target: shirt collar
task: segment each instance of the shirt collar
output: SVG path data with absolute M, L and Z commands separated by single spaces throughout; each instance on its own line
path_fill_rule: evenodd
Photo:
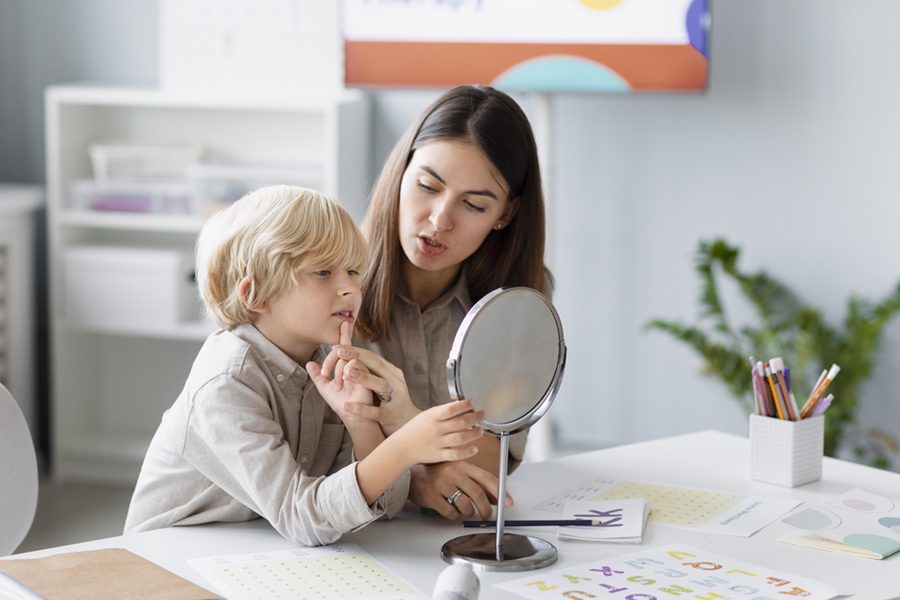
M 260 355 L 265 363 L 271 367 L 273 373 L 291 376 L 298 375 L 304 384 L 308 379 L 308 374 L 303 366 L 298 364 L 258 330 L 253 324 L 243 323 L 233 329 L 232 333 L 253 347 Z M 322 347 L 318 345 L 311 359 L 321 364 L 326 355 Z
M 460 305 L 464 312 L 468 312 L 472 305 L 472 303 L 468 288 L 466 269 L 462 268 L 456 282 L 427 308 L 424 312 L 441 309 L 455 301 Z M 397 297 L 408 305 L 417 307 L 419 305 L 398 291 Z

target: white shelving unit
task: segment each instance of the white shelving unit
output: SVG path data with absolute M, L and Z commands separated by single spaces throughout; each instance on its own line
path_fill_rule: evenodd
M 55 477 L 66 480 L 131 483 L 136 480 L 143 455 L 165 409 L 175 401 L 202 341 L 215 326 L 201 318 L 149 326 L 136 313 L 134 325 L 92 318 L 90 324 L 66 317 L 66 250 L 72 246 L 127 248 L 191 252 L 205 216 L 87 210 L 73 207 L 72 183 L 92 177 L 88 148 L 107 139 L 152 144 L 192 144 L 204 147 L 206 160 L 212 163 L 292 168 L 312 180 L 306 184 L 337 197 L 357 220 L 362 218 L 370 181 L 370 111 L 367 96 L 357 91 L 341 91 L 334 96 L 310 98 L 302 103 L 250 104 L 224 99 L 212 101 L 178 96 L 153 90 L 66 86 L 47 88 L 46 99 L 48 228 L 50 261 L 52 360 L 52 468 Z M 97 297 L 99 308 L 107 299 Z

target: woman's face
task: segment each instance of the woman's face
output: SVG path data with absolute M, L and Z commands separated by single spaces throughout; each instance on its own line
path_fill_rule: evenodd
M 399 228 L 401 245 L 408 260 L 416 267 L 434 273 L 446 271 L 448 275 L 455 274 L 461 263 L 475 252 L 493 229 L 505 226 L 512 213 L 513 203 L 508 200 L 509 190 L 508 184 L 480 149 L 467 141 L 455 140 L 434 140 L 415 150 L 401 181 L 399 209 Z

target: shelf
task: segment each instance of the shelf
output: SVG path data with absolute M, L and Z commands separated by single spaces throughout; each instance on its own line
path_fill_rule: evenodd
M 195 322 L 186 322 L 168 326 L 158 327 L 133 327 L 125 328 L 121 327 L 85 325 L 73 322 L 67 322 L 64 326 L 69 331 L 126 337 L 194 341 L 203 341 L 213 332 L 217 329 L 217 325 L 210 321 L 197 321 Z
M 328 93 L 312 93 L 296 101 L 252 101 L 245 99 L 235 99 L 228 96 L 206 97 L 170 93 L 152 88 L 111 88 L 99 86 L 82 85 L 78 86 L 49 86 L 48 95 L 55 100 L 62 100 L 70 104 L 121 107 L 145 107 L 212 110 L 234 110 L 260 112 L 319 112 L 332 106 L 337 102 L 358 102 L 363 93 L 358 90 L 338 90 Z
M 94 229 L 109 229 L 142 231 L 198 233 L 201 229 L 207 218 L 195 215 L 183 215 L 94 211 L 69 209 L 61 211 L 59 218 L 60 223 L 67 226 Z

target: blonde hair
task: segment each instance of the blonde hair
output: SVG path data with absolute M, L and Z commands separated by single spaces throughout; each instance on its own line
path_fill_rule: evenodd
M 297 270 L 312 265 L 361 271 L 366 261 L 366 243 L 351 217 L 336 201 L 321 193 L 301 187 L 283 186 L 269 186 L 249 193 L 232 205 L 212 216 L 201 230 L 196 247 L 196 270 L 200 296 L 208 312 L 223 329 L 231 330 L 239 324 L 255 322 L 254 309 L 281 295 L 294 283 Z M 248 288 L 241 294 L 241 286 Z

